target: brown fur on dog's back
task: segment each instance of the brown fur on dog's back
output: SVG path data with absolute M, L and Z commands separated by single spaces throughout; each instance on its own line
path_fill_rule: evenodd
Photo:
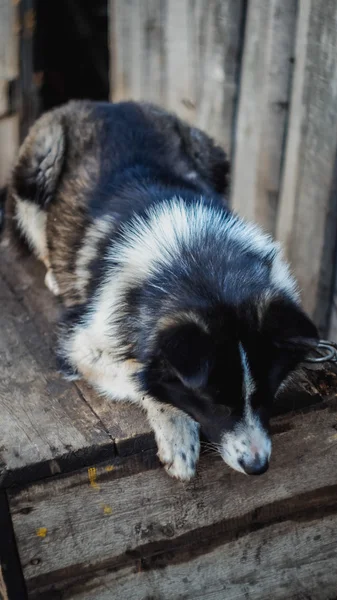
M 144 113 L 151 121 L 156 129 L 170 139 L 171 145 L 176 147 L 176 159 L 172 168 L 179 174 L 183 176 L 186 175 L 186 160 L 205 181 L 220 194 L 224 194 L 228 191 L 230 183 L 230 166 L 228 161 L 224 159 L 223 149 L 216 145 L 212 139 L 199 129 L 190 126 L 176 116 L 153 104 L 144 102 L 140 105 Z M 182 165 L 180 162 L 183 157 Z
M 109 171 L 109 162 L 113 159 L 105 145 L 105 121 L 97 113 L 96 108 L 99 104 L 83 101 L 73 101 L 42 116 L 31 129 L 20 150 L 17 162 L 14 168 L 9 187 L 9 225 L 17 230 L 19 210 L 31 203 L 37 216 L 46 213 L 45 233 L 41 232 L 41 239 L 45 234 L 47 251 L 37 250 L 31 240 L 31 246 L 37 255 L 54 273 L 62 299 L 67 307 L 86 301 L 89 278 L 88 267 L 99 251 L 99 240 L 115 228 L 113 216 L 107 215 L 104 222 L 89 215 L 88 204 L 95 193 L 110 194 L 108 189 L 100 189 L 102 173 Z M 225 155 L 206 134 L 188 125 L 166 111 L 147 103 L 137 104 L 130 103 L 133 111 L 137 111 L 148 127 L 162 137 L 169 148 L 168 167 L 177 177 L 196 180 L 201 190 L 213 189 L 224 194 L 228 188 L 229 167 Z M 21 225 L 21 236 L 24 231 Z
M 18 238 L 18 228 L 16 216 L 18 198 L 24 201 L 28 198 L 33 200 L 38 210 L 45 211 L 47 215 L 46 230 L 48 261 L 56 277 L 64 303 L 69 306 L 82 301 L 83 297 L 76 282 L 73 265 L 76 251 L 80 246 L 88 225 L 87 208 L 87 198 L 96 181 L 99 172 L 100 148 L 98 141 L 99 123 L 90 120 L 91 102 L 71 102 L 64 106 L 45 114 L 34 124 L 22 146 L 10 181 L 7 205 L 7 229 L 11 231 L 10 238 Z

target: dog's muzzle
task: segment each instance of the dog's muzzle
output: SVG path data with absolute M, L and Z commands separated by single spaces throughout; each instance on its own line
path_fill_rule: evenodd
M 240 465 L 246 474 L 253 475 L 260 475 L 266 472 L 269 466 L 269 457 L 266 455 L 261 456 L 256 453 L 253 460 L 247 460 L 243 458 L 238 461 Z

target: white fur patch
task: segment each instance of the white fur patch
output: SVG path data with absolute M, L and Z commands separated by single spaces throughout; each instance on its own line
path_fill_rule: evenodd
M 109 215 L 107 215 L 103 218 L 96 220 L 87 228 L 81 247 L 77 253 L 75 270 L 76 276 L 76 287 L 80 293 L 88 284 L 91 278 L 90 263 L 96 258 L 99 244 L 104 236 L 108 234 L 111 231 L 114 219 Z
M 251 404 L 251 397 L 255 390 L 255 384 L 250 371 L 248 358 L 241 344 L 239 345 L 242 363 L 243 373 L 244 414 L 241 420 L 231 432 L 225 432 L 222 437 L 220 449 L 220 453 L 224 461 L 230 466 L 237 471 L 245 473 L 244 469 L 241 462 L 248 464 L 253 462 L 257 454 L 263 462 L 270 459 L 271 451 L 271 441 L 258 416 L 253 412 Z
M 154 431 L 158 449 L 158 456 L 160 460 L 164 465 L 166 470 L 171 476 L 185 481 L 190 479 L 195 475 L 196 465 L 199 455 L 200 450 L 199 425 L 183 412 L 168 405 L 162 404 L 149 398 L 145 397 L 143 401 L 143 406 L 146 410 L 148 419 L 151 426 Z
M 77 371 L 102 394 L 113 400 L 128 400 L 139 403 L 141 397 L 141 393 L 136 384 L 136 380 L 134 376 L 139 369 L 139 365 L 135 360 L 124 361 L 118 360 L 114 354 L 114 346 L 107 336 L 107 330 L 100 330 L 95 325 L 92 327 L 88 327 L 81 325 L 75 327 L 73 333 L 63 344 L 62 350 L 67 360 L 76 372 Z
M 244 418 L 236 427 L 232 432 L 223 434 L 221 445 L 220 453 L 224 461 L 235 470 L 244 473 L 246 472 L 240 463 L 242 461 L 248 464 L 254 461 L 256 453 L 261 458 L 262 462 L 269 460 L 271 453 L 271 441 L 267 433 L 264 429 L 258 417 L 252 414 L 250 419 Z
M 257 225 L 246 222 L 234 214 L 225 214 L 219 209 L 206 205 L 201 201 L 192 205 L 187 205 L 178 197 L 149 209 L 149 221 L 137 216 L 125 227 L 122 241 L 111 249 L 108 258 L 114 265 L 117 261 L 123 269 L 125 282 L 139 283 L 165 265 L 168 270 L 179 253 L 179 249 L 183 243 L 184 247 L 197 243 L 201 248 L 211 233 L 215 245 L 225 253 L 230 242 L 232 251 L 235 246 L 239 251 L 246 252 L 251 251 L 258 255 L 261 259 L 270 258 L 272 262 L 271 273 L 271 283 L 279 290 L 286 289 L 291 295 L 296 296 L 296 283 L 283 259 L 280 246 L 268 235 L 263 232 Z
M 47 217 L 46 213 L 35 204 L 29 201 L 22 200 L 17 196 L 15 196 L 16 204 L 16 217 L 19 228 L 24 235 L 31 248 L 37 257 L 45 263 L 47 260 L 48 254 L 46 234 L 46 225 Z
M 107 256 L 107 271 L 105 279 L 96 293 L 90 326 L 97 332 L 104 334 L 108 328 L 111 338 L 118 335 L 114 322 L 116 317 L 120 317 L 125 294 L 130 287 L 141 283 L 162 268 L 169 271 L 173 262 L 179 255 L 181 244 L 187 247 L 197 242 L 202 247 L 211 231 L 215 246 L 225 252 L 230 242 L 230 250 L 233 251 L 233 243 L 240 251 L 253 251 L 263 258 L 272 256 L 276 266 L 272 271 L 272 282 L 275 286 L 295 293 L 296 286 L 285 264 L 279 256 L 280 249 L 270 236 L 263 233 L 257 226 L 246 223 L 233 214 L 225 215 L 219 209 L 205 205 L 201 202 L 188 206 L 180 199 L 175 198 L 149 209 L 149 220 L 136 216 L 124 229 L 122 240 L 110 249 Z M 80 258 L 84 263 L 84 276 L 88 256 Z M 165 283 L 160 290 L 165 293 Z M 109 270 L 109 263 L 114 266 Z
M 239 343 L 239 349 L 240 353 L 243 372 L 243 394 L 245 401 L 245 410 L 248 411 L 250 406 L 250 397 L 254 392 L 256 388 L 250 369 L 247 355 L 241 343 Z

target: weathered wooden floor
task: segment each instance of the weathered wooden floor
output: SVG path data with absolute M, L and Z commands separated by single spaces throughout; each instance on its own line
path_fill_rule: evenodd
M 95 395 L 84 383 L 70 384 L 60 379 L 54 367 L 55 324 L 59 307 L 43 284 L 44 270 L 30 257 L 15 263 L 7 248 L 0 248 L 0 558 L 10 600 L 38 599 L 87 600 L 183 600 L 261 600 L 280 599 L 333 600 L 337 596 L 337 377 L 334 372 L 313 371 L 309 380 L 301 377 L 296 386 L 279 400 L 273 425 L 274 437 L 273 455 L 270 470 L 260 478 L 249 478 L 229 470 L 218 457 L 202 454 L 197 478 L 187 485 L 171 480 L 159 465 L 153 437 L 143 416 L 132 406 L 114 405 Z

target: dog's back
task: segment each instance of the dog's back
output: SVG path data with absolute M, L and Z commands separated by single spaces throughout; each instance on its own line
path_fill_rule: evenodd
M 9 198 L 13 222 L 49 271 L 46 282 L 55 293 L 59 293 L 67 306 L 85 302 L 93 279 L 99 273 L 99 259 L 104 252 L 106 241 L 118 232 L 120 226 L 134 213 L 140 213 L 165 193 L 167 186 L 178 191 L 182 187 L 195 193 L 211 192 L 226 195 L 229 166 L 224 152 L 204 133 L 183 123 L 176 117 L 152 105 L 127 102 L 116 104 L 84 102 L 71 102 L 42 116 L 33 127 L 23 145 L 9 185 Z M 151 180 L 153 191 L 150 195 L 146 182 Z M 51 270 L 56 281 L 51 281 Z

